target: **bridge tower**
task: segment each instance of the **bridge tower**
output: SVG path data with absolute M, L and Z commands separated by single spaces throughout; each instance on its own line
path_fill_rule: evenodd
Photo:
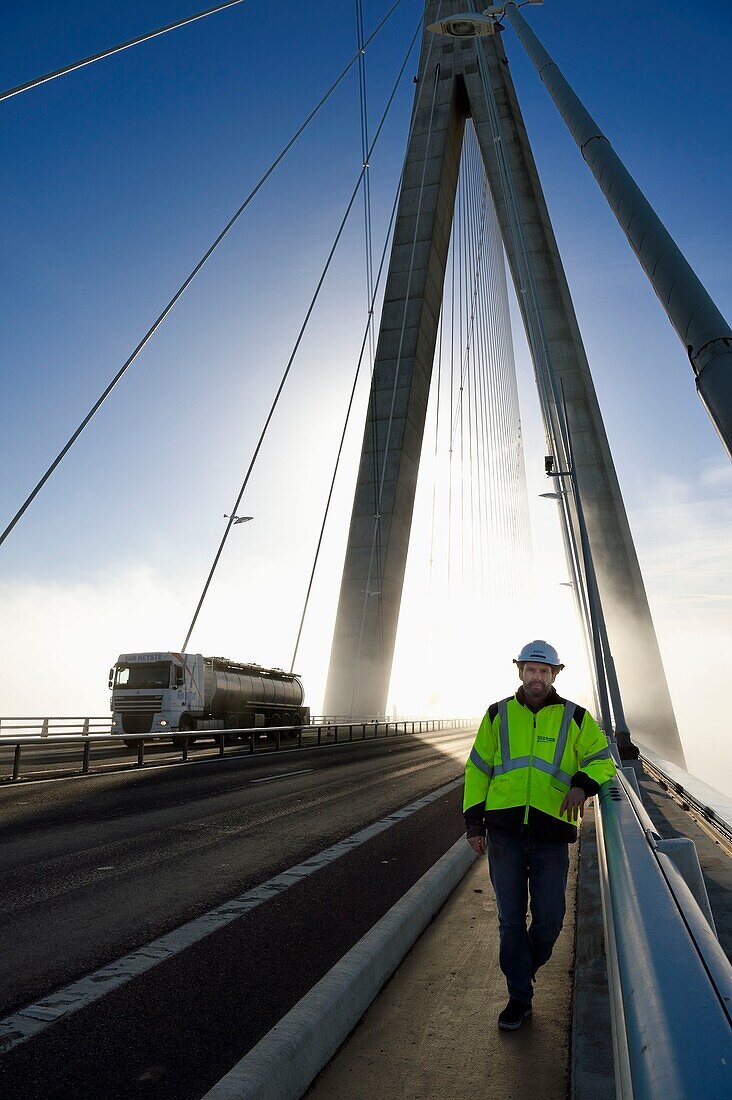
M 324 706 L 326 714 L 383 715 L 387 700 L 449 246 L 465 122 L 470 117 L 475 128 L 525 326 L 529 326 L 511 207 L 503 188 L 484 81 L 489 79 L 500 120 L 500 139 L 507 158 L 553 364 L 565 395 L 577 475 L 602 602 L 631 732 L 667 757 L 683 765 L 683 754 L 647 598 L 580 331 L 500 34 L 478 39 L 443 38 L 424 33 L 405 167 L 403 176 L 337 614 Z M 464 0 L 426 0 L 425 26 L 465 9 Z M 544 365 L 534 361 L 537 385 L 549 388 Z

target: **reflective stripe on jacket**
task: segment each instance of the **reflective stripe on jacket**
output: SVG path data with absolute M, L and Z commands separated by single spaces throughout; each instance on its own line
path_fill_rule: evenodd
M 464 810 L 483 802 L 486 811 L 525 806 L 525 822 L 531 806 L 562 821 L 559 809 L 576 773 L 580 771 L 599 784 L 611 778 L 616 771 L 605 734 L 587 711 L 553 692 L 550 701 L 535 713 L 513 696 L 491 706 L 480 725 L 465 770 Z

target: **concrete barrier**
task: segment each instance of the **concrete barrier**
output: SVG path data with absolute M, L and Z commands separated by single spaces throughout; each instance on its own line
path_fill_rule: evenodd
M 476 857 L 462 837 L 309 992 L 205 1096 L 203 1100 L 298 1100 L 356 1025 L 422 932 L 464 876 Z

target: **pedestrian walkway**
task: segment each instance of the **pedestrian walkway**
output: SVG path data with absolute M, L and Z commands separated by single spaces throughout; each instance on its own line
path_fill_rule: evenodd
M 508 997 L 499 965 L 496 905 L 484 858 L 476 860 L 431 925 L 424 932 L 345 1043 L 307 1091 L 308 1100 L 420 1100 L 476 1094 L 502 1100 L 523 1100 L 529 1094 L 537 1100 L 611 1100 L 615 1094 L 614 1075 L 593 800 L 588 806 L 576 845 L 571 845 L 566 921 L 550 962 L 539 972 L 532 1015 L 517 1032 L 499 1031 L 496 1020 Z M 732 861 L 724 845 L 703 828 L 636 763 L 644 803 L 662 836 L 688 836 L 696 843 L 721 943 L 732 956 Z
M 392 1100 L 422 1100 L 476 1095 L 505 1100 L 524 1100 L 528 1094 L 540 1100 L 565 1100 L 568 1091 L 578 846 L 572 845 L 571 852 L 567 918 L 550 962 L 538 973 L 533 1014 L 517 1032 L 499 1031 L 496 1018 L 507 1001 L 505 981 L 499 968 L 496 904 L 484 859 L 477 859 L 433 923 L 428 927 L 334 1059 L 317 1078 L 306 1095 L 313 1100 Z

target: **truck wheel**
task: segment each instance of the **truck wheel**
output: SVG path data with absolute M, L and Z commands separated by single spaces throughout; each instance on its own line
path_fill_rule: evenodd
M 227 714 L 225 718 L 224 725 L 226 730 L 237 730 L 241 728 L 241 722 L 238 715 L 232 714 Z M 232 744 L 240 740 L 239 735 L 235 734 L 226 734 L 224 738 L 226 744 Z
M 190 731 L 195 729 L 195 722 L 189 714 L 183 714 L 180 719 L 179 724 L 179 730 L 182 732 Z M 173 736 L 171 739 L 174 747 L 178 748 L 182 748 L 187 740 L 189 746 L 195 742 L 195 738 L 186 738 Z
M 279 727 L 283 724 L 282 720 L 282 716 L 278 713 L 274 711 L 269 718 L 268 725 L 272 727 Z

